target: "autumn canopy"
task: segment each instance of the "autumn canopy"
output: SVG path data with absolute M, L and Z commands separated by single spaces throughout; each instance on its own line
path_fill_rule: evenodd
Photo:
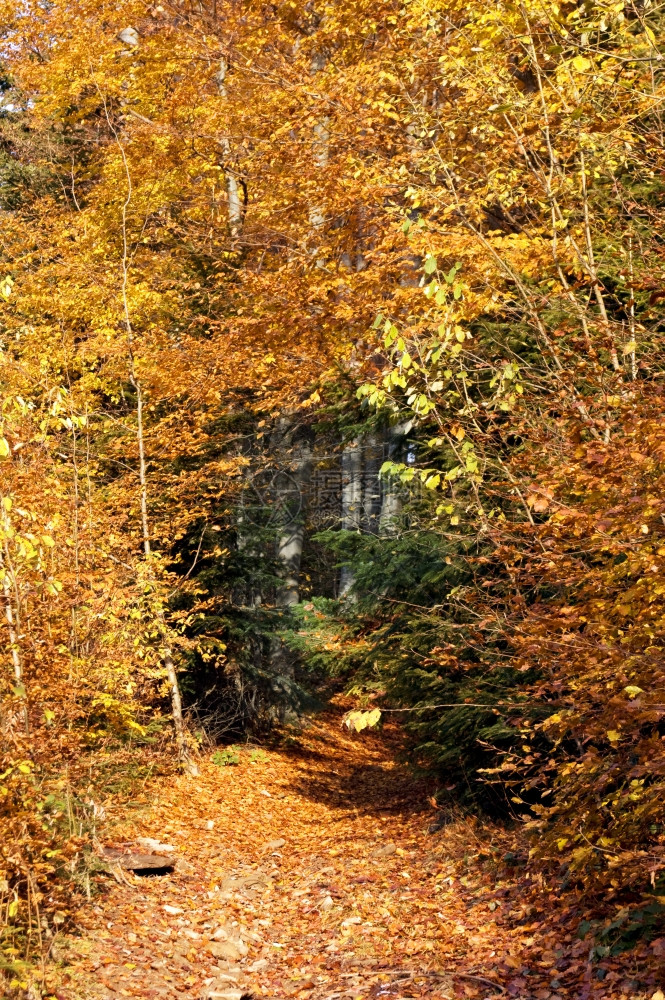
M 44 945 L 35 928 L 75 927 L 73 901 L 94 895 L 89 868 L 117 791 L 148 780 L 146 767 L 195 777 L 209 753 L 244 739 L 269 740 L 341 691 L 354 739 L 399 718 L 410 762 L 425 774 L 436 814 L 476 816 L 512 832 L 541 891 L 577 894 L 601 923 L 622 912 L 608 947 L 659 940 L 665 908 L 665 403 L 663 205 L 665 11 L 653 1 L 429 0 L 135 2 L 0 0 L 0 919 L 0 965 L 13 983 Z

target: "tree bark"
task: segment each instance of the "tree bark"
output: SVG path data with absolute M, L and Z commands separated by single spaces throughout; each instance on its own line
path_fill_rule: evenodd
M 22 702 L 22 710 L 25 734 L 29 736 L 29 718 L 27 696 L 25 689 L 22 659 L 17 630 L 18 618 L 18 607 L 15 615 L 12 603 L 12 579 L 10 573 L 10 560 L 7 550 L 4 557 L 0 554 L 0 570 L 3 570 L 3 589 L 5 618 L 7 623 L 10 643 L 10 654 L 13 668 L 15 687 Z
M 308 441 L 290 446 L 296 453 L 295 463 L 291 463 L 294 471 L 284 474 L 284 490 L 286 497 L 282 505 L 283 513 L 283 523 L 277 539 L 277 559 L 280 567 L 282 583 L 277 593 L 276 603 L 280 607 L 290 607 L 300 602 L 300 568 L 304 539 L 304 493 L 311 475 L 312 463 L 312 452 Z M 283 418 L 282 425 L 285 444 L 292 437 L 287 418 Z
M 329 143 L 330 139 L 329 124 L 329 116 L 324 116 L 313 126 L 313 135 L 312 146 L 314 166 L 319 170 L 323 170 L 329 165 Z M 309 207 L 309 220 L 312 227 L 315 231 L 321 231 L 325 223 L 325 204 L 323 200 L 312 202 Z M 322 52 L 316 52 L 312 58 L 309 71 L 314 75 L 324 69 L 328 60 L 326 54 Z M 316 264 L 318 268 L 325 268 L 325 260 L 317 259 Z
M 311 476 L 312 462 L 312 450 L 308 441 L 293 442 L 295 428 L 290 417 L 285 416 L 279 422 L 280 448 L 285 468 L 277 479 L 277 504 L 282 513 L 282 521 L 276 543 L 276 554 L 281 581 L 276 594 L 276 607 L 287 610 L 300 602 L 300 572 L 305 530 L 304 492 Z M 290 701 L 290 694 L 294 686 L 294 655 L 276 633 L 271 640 L 270 663 L 273 676 L 272 687 L 283 703 L 276 710 L 279 717 L 283 719 L 283 714 Z M 292 456 L 287 464 L 288 455 Z M 280 488 L 282 492 L 281 500 L 279 493 Z
M 361 440 L 358 438 L 345 446 L 342 453 L 342 511 L 341 526 L 343 530 L 359 532 L 361 527 L 363 492 L 362 472 L 363 468 L 363 452 Z M 346 597 L 350 592 L 355 581 L 355 574 L 350 566 L 342 566 L 340 575 L 339 596 Z
M 382 481 L 382 493 L 381 508 L 379 518 L 379 534 L 384 537 L 397 534 L 398 529 L 398 521 L 402 508 L 402 500 L 395 482 L 386 476 Z M 387 434 L 387 460 L 396 460 L 401 447 L 401 438 L 400 427 L 390 428 Z
M 228 223 L 230 235 L 234 238 L 238 236 L 242 227 L 242 217 L 243 213 L 239 190 L 237 174 L 231 167 L 231 147 L 228 137 L 224 137 L 219 141 L 225 158 L 223 166 L 228 204 Z M 227 92 L 225 83 L 228 66 L 225 58 L 222 56 L 216 79 L 219 95 L 226 98 Z
M 329 117 L 324 117 L 321 121 L 315 124 L 313 130 L 314 136 L 312 144 L 313 150 L 313 159 L 315 166 L 319 169 L 325 169 L 329 161 Z M 325 221 L 325 206 L 322 201 L 311 203 L 309 210 L 309 219 L 313 228 L 317 230 L 322 229 Z M 323 266 L 322 262 L 317 261 L 318 265 Z
M 361 530 L 378 535 L 382 496 L 380 470 L 383 460 L 384 449 L 382 439 L 376 434 L 370 434 L 365 438 L 364 457 L 363 494 Z

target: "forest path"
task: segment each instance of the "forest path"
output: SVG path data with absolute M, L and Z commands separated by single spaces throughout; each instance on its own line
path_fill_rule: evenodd
M 201 763 L 201 776 L 157 782 L 155 801 L 121 834 L 155 838 L 173 845 L 178 864 L 171 875 L 146 877 L 128 873 L 126 884 L 104 879 L 105 891 L 82 913 L 83 936 L 73 942 L 59 997 L 70 998 L 238 1000 L 245 991 L 260 997 L 296 997 L 300 1000 L 389 1000 L 401 997 L 466 997 L 521 996 L 542 999 L 583 995 L 557 986 L 553 945 L 529 935 L 529 906 L 522 906 L 517 880 L 506 890 L 488 870 L 488 829 L 463 820 L 429 836 L 427 830 L 435 815 L 427 804 L 426 790 L 396 758 L 401 735 L 388 725 L 381 734 L 351 734 L 341 727 L 340 714 L 321 717 L 271 750 L 239 749 L 239 764 L 221 767 L 213 755 Z M 504 835 L 495 830 L 495 850 L 505 851 Z

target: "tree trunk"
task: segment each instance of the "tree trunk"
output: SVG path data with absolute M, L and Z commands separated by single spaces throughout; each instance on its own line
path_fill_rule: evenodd
M 277 596 L 277 604 L 281 607 L 288 607 L 299 603 L 299 576 L 304 536 L 304 527 L 301 521 L 297 521 L 286 527 L 278 539 L 277 556 L 282 572 L 281 577 L 282 583 Z
M 313 127 L 314 136 L 313 143 L 313 158 L 315 166 L 320 169 L 325 169 L 329 161 L 329 118 L 325 117 Z M 325 206 L 323 202 L 313 202 L 309 209 L 309 220 L 314 229 L 321 230 L 325 221 Z M 323 262 L 317 261 L 318 266 L 323 266 Z
M 370 433 L 365 440 L 364 457 L 363 492 L 362 515 L 361 530 L 374 535 L 379 534 L 379 524 L 382 496 L 380 470 L 383 460 L 384 451 L 383 444 L 378 435 Z
M 15 689 L 22 702 L 22 710 L 25 734 L 29 736 L 29 719 L 27 697 L 25 688 L 21 652 L 17 630 L 18 618 L 18 608 L 16 615 L 12 603 L 12 578 L 10 574 L 10 561 L 8 552 L 6 550 L 4 559 L 0 552 L 0 568 L 3 572 L 3 588 L 5 619 L 7 623 L 10 643 L 10 653 L 13 669 Z
M 319 170 L 323 170 L 329 165 L 329 143 L 330 139 L 329 124 L 329 116 L 324 116 L 313 126 L 313 135 L 312 146 L 314 166 Z M 309 221 L 314 230 L 319 231 L 323 229 L 325 221 L 325 204 L 323 200 L 310 203 L 309 208 Z M 311 60 L 310 69 L 312 76 L 324 69 L 327 63 L 327 56 L 323 53 L 315 53 Z M 325 260 L 317 259 L 316 264 L 319 268 L 325 268 Z
M 189 771 L 194 775 L 198 774 L 198 770 L 191 760 L 189 754 L 183 717 L 181 697 L 176 670 L 171 650 L 167 645 L 164 649 L 162 656 L 166 670 L 171 697 L 172 715 L 178 748 L 181 758 Z
M 163 649 L 162 654 L 170 693 L 172 716 L 179 756 L 185 767 L 193 776 L 199 773 L 192 761 L 190 756 L 182 710 L 182 702 L 175 665 L 170 647 L 166 645 Z M 135 376 L 133 361 L 133 357 L 130 353 L 131 363 L 131 380 L 137 392 L 137 437 L 139 457 L 140 504 L 144 553 L 147 564 L 151 565 L 151 549 L 149 523 L 147 509 L 147 489 L 146 466 L 143 414 L 143 400 L 141 387 Z M 157 617 L 162 627 L 166 628 L 164 612 L 160 609 L 157 613 Z M 155 583 L 152 572 L 150 572 L 151 582 Z
M 343 530 L 359 532 L 361 525 L 363 493 L 362 468 L 362 444 L 359 438 L 345 445 L 342 454 L 342 511 L 341 526 Z M 339 596 L 344 597 L 348 595 L 356 581 L 352 568 L 348 566 L 343 566 L 340 573 Z
M 139 475 L 142 536 L 145 559 L 150 567 L 151 551 L 150 532 L 147 505 L 147 484 L 146 459 L 143 414 L 143 397 L 141 384 L 135 373 L 131 327 L 127 318 L 129 334 L 129 348 L 130 380 L 137 394 L 137 440 L 139 456 Z M 172 716 L 179 755 L 189 773 L 196 774 L 198 770 L 191 760 L 187 741 L 182 709 L 182 701 L 174 662 L 171 649 L 167 644 L 163 649 L 162 657 L 166 671 L 171 700 Z M 165 616 L 161 610 L 156 613 L 161 625 L 166 628 Z M 151 571 L 151 583 L 155 582 Z
M 276 543 L 276 554 L 281 581 L 276 594 L 276 607 L 287 610 L 300 602 L 300 568 L 304 542 L 305 524 L 304 493 L 311 476 L 312 464 L 312 451 L 308 441 L 293 442 L 294 429 L 290 417 L 284 417 L 279 421 L 280 442 L 283 460 L 286 464 L 287 455 L 292 456 L 287 466 L 277 478 L 277 504 L 282 520 Z M 293 701 L 294 679 L 294 655 L 276 633 L 271 639 L 270 658 L 273 691 L 282 703 L 276 710 L 278 717 L 283 718 L 286 710 Z
M 228 205 L 228 223 L 230 235 L 234 238 L 238 236 L 242 227 L 242 205 L 240 197 L 237 174 L 231 166 L 231 147 L 228 137 L 224 137 L 219 141 L 225 158 L 223 166 Z M 228 66 L 225 58 L 220 58 L 220 67 L 216 77 L 218 92 L 222 97 L 226 98 L 227 94 L 225 83 Z
M 292 472 L 283 472 L 283 496 L 281 504 L 278 496 L 278 506 L 282 507 L 283 515 L 282 525 L 277 541 L 277 557 L 282 582 L 277 594 L 276 604 L 280 607 L 289 607 L 299 603 L 300 566 L 304 540 L 304 494 L 311 475 L 312 463 L 312 452 L 308 441 L 295 446 L 297 457 Z M 278 490 L 280 487 L 280 480 L 278 476 Z
M 391 536 L 396 534 L 398 530 L 398 521 L 402 508 L 402 501 L 398 486 L 393 479 L 385 476 L 382 480 L 382 496 L 379 520 L 379 535 L 384 536 Z M 387 459 L 395 462 L 401 450 L 404 430 L 403 426 L 390 428 L 387 434 Z
M 137 375 L 134 353 L 134 335 L 129 306 L 128 290 L 129 278 L 129 244 L 127 224 L 127 212 L 132 200 L 133 186 L 125 149 L 107 112 L 107 121 L 115 138 L 121 156 L 126 178 L 126 196 L 122 206 L 121 226 L 122 238 L 122 279 L 121 294 L 127 343 L 127 358 L 129 379 L 136 392 L 137 440 L 139 463 L 140 504 L 142 537 L 145 560 L 152 585 L 155 586 L 154 573 L 151 558 L 151 549 L 147 497 L 147 475 L 143 412 L 143 392 L 141 382 Z M 188 748 L 182 710 L 182 702 L 171 650 L 167 645 L 162 653 L 170 691 L 174 729 L 180 758 L 187 770 L 193 775 L 198 774 L 198 770 L 191 760 Z M 165 630 L 165 617 L 161 608 L 156 616 Z

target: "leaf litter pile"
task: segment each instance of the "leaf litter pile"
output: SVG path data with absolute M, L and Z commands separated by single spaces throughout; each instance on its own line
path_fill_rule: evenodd
M 50 994 L 60 1000 L 191 997 L 200 1000 L 240 1000 L 245 997 L 292 997 L 306 1000 L 396 1000 L 400 998 L 511 997 L 551 1000 L 570 997 L 663 998 L 662 938 L 616 957 L 594 955 L 592 939 L 580 937 L 581 910 L 565 898 L 549 897 L 531 881 L 523 863 L 515 860 L 515 835 L 467 818 L 440 826 L 427 803 L 427 790 L 399 760 L 400 732 L 389 724 L 381 735 L 349 733 L 341 728 L 339 714 L 312 719 L 305 730 L 284 738 L 276 749 L 219 751 L 201 764 L 199 777 L 181 777 L 157 784 L 136 819 L 120 818 L 102 851 L 108 870 L 93 901 L 78 914 L 79 937 L 67 940 Z

